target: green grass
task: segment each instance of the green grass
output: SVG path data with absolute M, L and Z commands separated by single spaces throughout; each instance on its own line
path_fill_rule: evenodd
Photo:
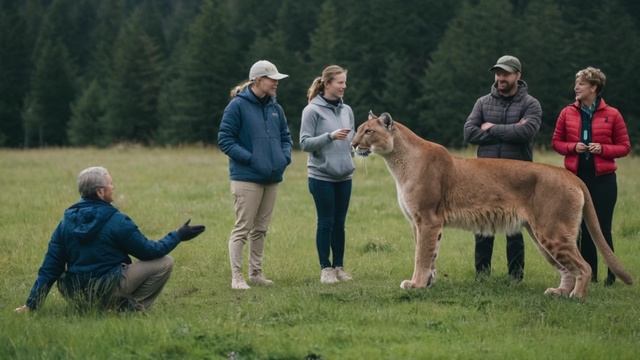
M 314 242 L 315 210 L 307 189 L 304 154 L 297 152 L 280 190 L 266 246 L 265 271 L 276 283 L 272 288 L 254 288 L 245 292 L 231 291 L 227 249 L 227 240 L 233 220 L 226 159 L 218 150 L 205 148 L 155 149 L 121 147 L 107 150 L 79 149 L 13 151 L 0 149 L 0 306 L 0 359 L 178 358 L 299 359 L 442 359 L 461 358 L 574 359 L 635 358 L 640 351 L 640 287 L 619 284 L 605 289 L 601 283 L 591 286 L 587 302 L 544 297 L 544 289 L 558 284 L 558 276 L 527 240 L 525 282 L 516 285 L 507 281 L 504 236 L 497 236 L 492 277 L 483 282 L 474 282 L 472 233 L 446 229 L 438 261 L 439 281 L 429 290 L 403 291 L 399 282 L 410 277 L 413 269 L 413 246 L 409 226 L 397 206 L 393 181 L 380 157 L 358 159 L 347 229 L 346 266 L 356 280 L 331 286 L 321 286 Z M 40 265 L 50 236 L 64 209 L 78 199 L 74 178 L 82 168 L 101 164 L 111 170 L 116 186 L 116 206 L 133 218 L 147 236 L 156 240 L 188 219 L 207 225 L 207 232 L 193 241 L 182 244 L 172 253 L 177 263 L 172 277 L 153 309 L 146 314 L 76 313 L 53 289 L 41 311 L 29 314 L 15 314 L 12 309 L 24 303 Z M 630 157 L 619 160 L 618 182 L 619 193 L 614 222 L 614 241 L 617 253 L 637 282 L 640 278 L 640 158 Z M 536 160 L 561 165 L 561 157 L 551 153 L 536 154 Z

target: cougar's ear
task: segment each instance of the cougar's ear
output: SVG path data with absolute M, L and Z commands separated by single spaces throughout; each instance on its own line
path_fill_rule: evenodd
M 373 110 L 370 110 L 368 116 L 368 120 L 370 120 L 374 118 L 376 118 L 376 117 L 372 111 Z
M 390 130 L 393 126 L 393 120 L 390 114 L 386 112 L 383 112 L 379 117 L 379 118 L 387 129 Z

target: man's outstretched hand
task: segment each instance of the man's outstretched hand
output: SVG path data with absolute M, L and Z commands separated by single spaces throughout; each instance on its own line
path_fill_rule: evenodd
M 192 239 L 196 237 L 206 230 L 204 225 L 189 225 L 191 220 L 192 219 L 188 219 L 177 231 L 177 235 L 181 241 L 187 241 Z

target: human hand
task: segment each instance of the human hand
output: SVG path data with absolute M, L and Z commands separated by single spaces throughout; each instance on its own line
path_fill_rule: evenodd
M 30 311 L 31 310 L 26 304 L 19 307 L 14 310 L 17 313 L 26 313 Z
M 188 219 L 177 231 L 177 235 L 181 241 L 187 241 L 192 239 L 196 237 L 206 230 L 204 225 L 197 225 L 189 226 L 191 219 Z
M 352 129 L 346 128 L 341 128 L 343 129 L 338 129 L 332 132 L 331 132 L 330 136 L 332 140 L 342 140 L 346 139 L 351 130 Z
M 489 122 L 484 122 L 481 126 L 481 130 L 486 131 L 490 128 L 494 126 L 494 124 Z
M 586 144 L 580 142 L 576 144 L 575 149 L 577 153 L 583 153 L 588 151 L 588 148 Z
M 527 119 L 523 118 L 521 119 L 515 124 L 520 125 L 525 125 L 527 123 Z
M 602 152 L 602 147 L 600 143 L 589 143 L 588 146 L 588 151 L 595 154 L 601 154 Z

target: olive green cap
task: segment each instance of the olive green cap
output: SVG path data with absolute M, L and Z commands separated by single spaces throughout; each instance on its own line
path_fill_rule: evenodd
M 520 72 L 522 68 L 521 63 L 518 58 L 510 55 L 504 55 L 498 59 L 496 63 L 490 70 L 491 71 L 498 69 L 502 69 L 506 71 L 511 73 Z

